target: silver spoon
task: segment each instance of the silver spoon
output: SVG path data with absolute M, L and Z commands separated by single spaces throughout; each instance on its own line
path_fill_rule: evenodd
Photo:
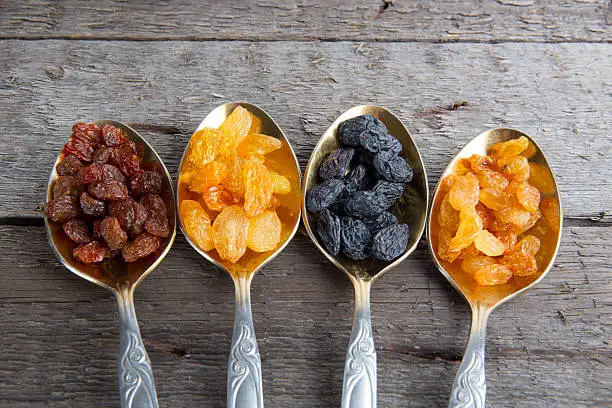
M 232 341 L 228 362 L 227 377 L 227 407 L 232 408 L 263 408 L 262 379 L 260 357 L 257 345 L 251 310 L 250 293 L 251 282 L 255 274 L 276 257 L 283 250 L 293 237 L 299 225 L 300 213 L 300 186 L 301 176 L 298 162 L 290 143 L 279 126 L 264 110 L 255 105 L 243 102 L 234 102 L 219 106 L 209 113 L 196 130 L 206 127 L 218 128 L 237 106 L 242 106 L 261 120 L 261 133 L 277 138 L 283 142 L 280 149 L 266 155 L 266 160 L 271 159 L 278 163 L 284 163 L 289 174 L 282 174 L 291 181 L 291 193 L 283 197 L 281 206 L 276 209 L 282 222 L 281 241 L 275 250 L 259 253 L 247 250 L 246 254 L 235 264 L 223 261 L 215 251 L 204 251 L 189 237 L 179 213 L 180 227 L 186 239 L 196 251 L 210 262 L 229 274 L 235 284 L 235 318 Z M 187 150 L 187 146 L 179 164 L 177 202 L 180 203 L 186 187 L 181 186 L 181 171 Z
M 307 231 L 315 245 L 332 263 L 346 274 L 353 284 L 355 293 L 355 302 L 352 331 L 346 356 L 341 408 L 375 408 L 377 403 L 377 378 L 376 355 L 371 328 L 370 291 L 372 283 L 386 272 L 395 267 L 414 251 L 424 231 L 428 204 L 428 187 L 425 169 L 418 149 L 413 139 L 399 118 L 385 108 L 369 105 L 362 105 L 351 108 L 338 117 L 322 136 L 313 151 L 305 171 L 302 199 L 302 216 Z M 414 178 L 408 185 L 400 202 L 396 204 L 395 213 L 399 222 L 409 224 L 410 236 L 406 250 L 401 256 L 392 262 L 374 260 L 354 261 L 341 255 L 333 256 L 322 246 L 313 230 L 315 220 L 306 208 L 306 195 L 313 186 L 319 183 L 318 169 L 321 162 L 327 155 L 339 147 L 338 128 L 343 121 L 363 114 L 370 114 L 380 119 L 386 126 L 390 134 L 399 139 L 403 147 L 402 155 L 413 170 Z
M 164 175 L 162 197 L 167 207 L 171 233 L 168 238 L 164 239 L 155 257 L 150 256 L 132 263 L 127 263 L 120 260 L 101 265 L 79 263 L 72 258 L 72 244 L 62 232 L 61 224 L 53 222 L 45 218 L 45 225 L 50 244 L 63 266 L 75 274 L 109 290 L 116 296 L 119 306 L 121 352 L 118 362 L 118 381 L 122 408 L 157 408 L 158 404 L 151 364 L 145 349 L 138 326 L 134 307 L 133 294 L 135 289 L 142 280 L 157 267 L 169 251 L 176 235 L 176 224 L 173 186 L 172 179 L 162 161 L 155 151 L 135 130 L 120 122 L 104 120 L 94 122 L 100 126 L 108 124 L 124 129 L 131 140 L 144 146 L 144 152 L 141 165 L 146 168 L 155 169 Z M 54 165 L 48 183 L 46 201 L 51 200 L 53 184 L 59 176 L 55 166 L 64 158 L 61 152 Z
M 486 382 L 485 377 L 485 338 L 487 321 L 491 312 L 500 305 L 533 287 L 542 280 L 551 267 L 558 251 L 561 237 L 562 215 L 557 184 L 544 154 L 536 142 L 527 135 L 519 131 L 511 129 L 492 129 L 481 134 L 472 140 L 453 158 L 444 172 L 440 177 L 440 182 L 447 176 L 455 172 L 455 166 L 461 158 L 468 158 L 473 154 L 486 155 L 489 147 L 496 143 L 515 139 L 521 136 L 525 136 L 537 151 L 529 160 L 541 166 L 549 175 L 554 187 L 548 196 L 558 207 L 558 225 L 549 228 L 549 233 L 541 237 L 542 243 L 538 256 L 545 261 L 539 264 L 539 273 L 531 277 L 514 278 L 506 284 L 494 286 L 479 286 L 473 279 L 453 265 L 440 259 L 433 248 L 437 248 L 437 210 L 440 204 L 439 190 L 441 186 L 439 182 L 433 194 L 432 207 L 427 225 L 427 233 L 429 249 L 436 266 L 453 287 L 465 298 L 470 305 L 472 313 L 472 325 L 467 347 L 461 364 L 454 381 L 448 408 L 470 407 L 477 408 L 485 407 Z

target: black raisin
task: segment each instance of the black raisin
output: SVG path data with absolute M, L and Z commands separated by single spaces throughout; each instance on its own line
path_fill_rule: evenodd
M 372 254 L 378 259 L 385 261 L 392 261 L 404 253 L 408 244 L 409 236 L 409 227 L 405 224 L 398 224 L 387 227 L 381 230 L 374 236 L 372 248 Z
M 403 183 L 395 183 L 381 180 L 376 183 L 372 190 L 378 194 L 380 199 L 387 207 L 391 207 L 403 194 L 405 186 Z
M 341 223 L 339 217 L 332 213 L 326 208 L 321 211 L 316 224 L 316 231 L 320 241 L 327 251 L 334 256 L 338 255 L 340 248 Z
M 345 202 L 344 208 L 347 215 L 361 219 L 377 217 L 380 213 L 390 208 L 381 200 L 376 192 L 369 190 L 364 191 L 358 191 L 349 195 Z
M 348 146 L 360 146 L 360 139 L 362 134 L 372 132 L 386 134 L 387 130 L 385 126 L 381 121 L 369 114 L 361 115 L 347 120 L 341 123 L 339 127 L 339 133 L 342 144 Z
M 368 228 L 373 235 L 382 229 L 383 229 L 393 225 L 398 224 L 397 218 L 390 212 L 386 211 L 379 214 L 376 218 L 368 219 L 364 219 L 363 221 Z
M 403 157 L 397 156 L 390 152 L 386 151 L 381 151 L 375 156 L 372 164 L 376 172 L 378 178 L 393 182 L 400 182 L 407 183 L 411 181 L 413 176 L 413 172 Z
M 351 259 L 356 260 L 364 259 L 370 256 L 372 240 L 372 236 L 366 225 L 360 220 L 349 217 L 342 217 L 341 222 L 341 249 L 344 255 Z
M 360 138 L 360 145 L 366 150 L 373 153 L 376 153 L 384 151 L 388 151 L 391 153 L 395 152 L 399 153 L 401 150 L 401 143 L 397 139 L 386 132 L 372 131 L 361 133 Z
M 320 165 L 319 172 L 321 179 L 326 180 L 332 178 L 340 178 L 344 177 L 355 152 L 355 150 L 351 148 L 340 148 L 327 156 Z
M 350 193 L 361 190 L 365 190 L 371 188 L 371 179 L 368 173 L 368 168 L 363 164 L 358 164 L 349 174 L 347 178 L 346 190 Z
M 306 204 L 307 208 L 310 212 L 317 213 L 323 209 L 328 207 L 338 199 L 344 193 L 345 189 L 344 181 L 337 179 L 329 179 L 320 184 L 313 186 L 307 194 Z

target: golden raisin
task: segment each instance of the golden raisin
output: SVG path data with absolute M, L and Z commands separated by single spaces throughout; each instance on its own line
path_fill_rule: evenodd
M 455 209 L 459 211 L 465 208 L 473 207 L 478 203 L 479 197 L 479 187 L 478 180 L 474 174 L 466 174 L 466 175 L 457 177 L 450 190 L 449 195 L 449 199 L 450 203 Z
M 237 150 L 238 156 L 265 155 L 281 148 L 282 144 L 280 140 L 274 137 L 260 134 L 248 134 L 238 146 Z
M 492 188 L 485 188 L 480 190 L 479 195 L 479 201 L 485 205 L 488 208 L 492 210 L 500 210 L 508 206 L 509 204 L 504 191 Z
M 518 187 L 516 194 L 519 203 L 528 211 L 533 214 L 537 212 L 539 207 L 540 201 L 540 193 L 538 189 L 526 182 L 522 182 Z
M 505 284 L 512 276 L 512 271 L 507 267 L 503 265 L 495 264 L 490 264 L 484 266 L 474 273 L 473 277 L 479 285 L 496 285 Z
M 526 276 L 531 275 L 537 273 L 537 263 L 534 256 L 523 252 L 512 251 L 512 252 L 505 254 L 501 259 L 501 263 L 511 269 L 512 273 L 518 276 Z
M 186 161 L 195 168 L 199 168 L 211 162 L 215 159 L 222 138 L 222 134 L 218 129 L 208 128 L 204 128 L 195 132 L 190 140 L 188 149 L 186 155 Z
M 450 242 L 453 236 L 453 233 L 446 229 L 440 229 L 438 233 L 438 256 L 443 260 L 451 263 L 455 261 L 459 255 L 461 251 L 459 250 L 450 250 Z
M 270 175 L 272 183 L 272 193 L 274 194 L 285 195 L 291 193 L 291 184 L 289 180 L 285 177 L 273 171 L 269 170 Z
M 228 190 L 237 196 L 244 196 L 244 187 L 242 171 L 245 162 L 244 158 L 238 156 L 235 151 L 228 154 L 226 163 L 227 167 L 226 175 L 221 184 Z
M 518 242 L 513 250 L 520 252 L 531 255 L 535 255 L 539 251 L 540 247 L 540 240 L 536 237 L 532 235 L 527 235 Z
M 500 170 L 503 175 L 511 179 L 520 182 L 529 180 L 530 168 L 527 158 L 520 156 L 505 156 L 500 158 L 498 162 Z
M 541 210 L 544 219 L 551 230 L 558 233 L 560 226 L 560 213 L 559 206 L 558 202 L 555 197 L 547 197 L 542 199 L 540 205 Z
M 235 205 L 224 208 L 214 221 L 212 227 L 211 234 L 214 245 L 221 259 L 234 263 L 238 261 L 246 251 L 249 225 L 249 221 L 241 207 Z
M 499 256 L 503 254 L 506 248 L 503 242 L 502 242 L 487 230 L 482 230 L 475 236 L 474 241 L 474 246 L 480 251 L 489 256 Z
M 262 123 L 261 119 L 257 116 L 249 112 L 251 119 L 251 125 L 249 129 L 248 134 L 262 133 Z
M 471 244 L 476 236 L 482 229 L 482 221 L 474 207 L 467 207 L 460 211 L 460 218 L 459 227 L 454 237 L 450 240 L 449 247 L 450 249 L 455 251 L 463 249 Z
M 241 106 L 237 106 L 221 125 L 219 128 L 223 134 L 223 150 L 227 152 L 238 147 L 238 146 L 247 135 L 252 123 L 251 114 L 246 109 Z
M 470 166 L 471 170 L 475 173 L 494 170 L 496 166 L 495 158 L 488 156 L 482 156 L 474 154 L 469 158 L 467 160 Z
M 191 173 L 189 178 L 190 180 L 190 184 L 189 189 L 194 192 L 203 193 L 209 188 L 218 184 L 226 177 L 227 171 L 227 167 L 224 163 L 217 161 L 212 161 L 202 168 Z
M 528 180 L 530 184 L 537 188 L 542 194 L 546 195 L 553 194 L 555 190 L 554 180 L 549 170 L 545 167 L 539 164 L 535 163 L 529 163 L 530 173 Z
M 508 186 L 509 182 L 503 175 L 495 171 L 486 170 L 478 173 L 475 175 L 478 177 L 479 183 L 481 188 L 492 188 L 500 190 L 505 190 Z
M 487 229 L 487 230 L 491 228 L 491 226 L 495 220 L 495 218 L 493 215 L 492 211 L 488 210 L 483 204 L 479 202 L 476 206 L 475 208 L 483 223 L 483 229 Z
M 530 143 L 529 141 L 528 146 L 521 154 L 523 156 L 529 159 L 536 155 L 537 151 L 536 147 L 535 146 L 531 141 Z
M 443 199 L 440 205 L 439 211 L 437 217 L 438 223 L 440 227 L 445 228 L 454 233 L 457 229 L 459 224 L 459 212 L 452 207 L 449 200 L 449 194 L 446 194 Z
M 231 192 L 230 192 L 220 185 L 208 187 L 202 194 L 202 197 L 205 204 L 208 209 L 212 211 L 219 212 L 225 208 L 232 205 L 236 204 L 240 201 L 234 197 Z
M 511 207 L 505 207 L 500 210 L 495 212 L 495 214 L 500 221 L 504 223 L 511 224 L 517 226 L 523 226 L 529 223 L 531 219 L 532 214 L 524 209 L 517 207 L 513 206 Z
M 249 223 L 248 240 L 247 244 L 248 248 L 256 252 L 265 252 L 275 249 L 280 241 L 281 231 L 281 222 L 275 211 L 264 211 L 264 212 L 249 219 Z
M 495 263 L 493 259 L 487 256 L 469 256 L 464 259 L 461 264 L 461 269 L 470 274 L 471 275 L 475 274 L 478 270 L 487 265 L 493 264 Z
M 243 169 L 243 182 L 245 187 L 244 204 L 244 210 L 248 217 L 252 217 L 259 214 L 269 207 L 272 194 L 272 183 L 270 175 L 265 165 L 249 157 L 245 163 Z
M 493 234 L 504 244 L 505 248 L 505 252 L 512 250 L 514 246 L 517 242 L 517 235 L 514 233 L 510 231 L 498 231 Z
M 202 250 L 207 251 L 214 249 L 214 245 L 210 235 L 211 231 L 211 225 L 210 218 L 206 212 L 197 201 L 189 200 L 184 200 L 181 202 L 180 209 L 181 219 L 188 235 Z
M 515 156 L 521 154 L 524 150 L 528 148 L 529 141 L 526 137 L 522 136 L 521 137 L 504 142 L 498 143 L 491 146 L 488 151 L 488 154 L 497 157 L 511 156 Z

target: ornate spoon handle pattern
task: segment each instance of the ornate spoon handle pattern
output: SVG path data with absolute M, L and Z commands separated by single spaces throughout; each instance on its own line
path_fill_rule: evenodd
M 483 305 L 478 303 L 473 306 L 472 313 L 472 322 L 470 335 L 464 356 L 454 381 L 449 404 L 449 408 L 485 408 L 486 385 L 485 372 L 485 348 L 486 326 L 489 310 Z
M 121 408 L 158 408 L 156 390 L 150 361 L 145 349 L 138 326 L 133 301 L 133 288 L 123 285 L 116 293 L 117 299 L 119 304 L 121 352 L 118 364 L 118 374 L 121 403 Z
M 250 299 L 250 278 L 236 278 L 235 282 L 236 292 L 236 304 L 234 330 L 228 363 L 227 388 L 227 408 L 263 408 L 262 378 L 260 357 L 256 340 L 252 317 Z
M 370 286 L 369 282 L 358 280 L 355 283 L 355 307 L 353 327 L 346 357 L 344 375 L 341 408 L 375 408 L 377 403 L 377 376 L 376 353 L 372 335 L 370 304 L 369 296 Z

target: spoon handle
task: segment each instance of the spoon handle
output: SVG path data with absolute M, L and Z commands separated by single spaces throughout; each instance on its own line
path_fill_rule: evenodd
M 460 366 L 455 378 L 452 390 L 449 404 L 449 408 L 485 408 L 486 383 L 485 374 L 485 347 L 486 327 L 489 311 L 485 305 L 478 303 L 472 306 L 472 322 L 470 334 L 467 346 Z
M 263 408 L 262 379 L 260 357 L 256 340 L 251 310 L 250 295 L 251 277 L 240 277 L 235 279 L 236 301 L 235 318 L 232 341 L 228 363 L 227 386 L 227 408 Z
M 115 292 L 119 305 L 121 353 L 118 363 L 118 378 L 121 402 L 121 408 L 158 408 L 157 397 L 151 364 L 143 343 L 136 318 L 133 299 L 133 288 L 127 285 L 123 285 Z
M 344 373 L 341 408 L 375 408 L 377 404 L 377 376 L 376 353 L 372 336 L 370 304 L 370 283 L 359 279 L 354 281 L 355 295 L 354 317 L 352 331 L 346 356 Z

